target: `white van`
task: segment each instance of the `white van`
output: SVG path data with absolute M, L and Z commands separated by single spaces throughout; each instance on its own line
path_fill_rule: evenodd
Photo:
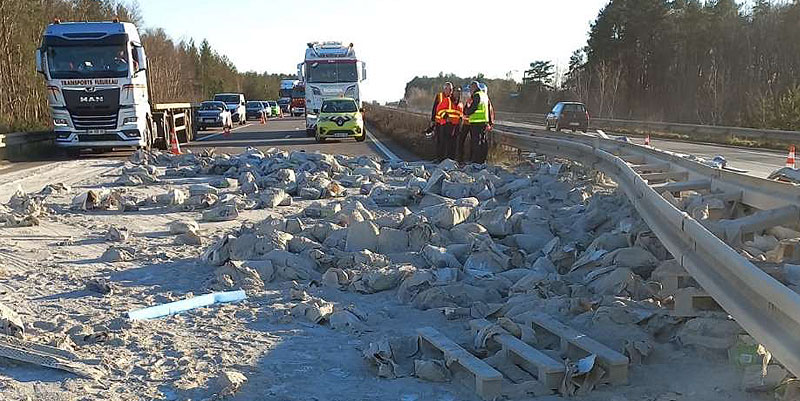
M 213 100 L 224 102 L 227 106 L 231 114 L 232 120 L 233 122 L 237 122 L 243 126 L 246 122 L 246 103 L 244 95 L 240 93 L 221 93 L 215 95 Z

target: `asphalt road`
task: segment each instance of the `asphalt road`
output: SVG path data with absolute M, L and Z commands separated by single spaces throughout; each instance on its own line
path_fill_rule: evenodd
M 707 143 L 694 143 L 653 138 L 650 145 L 658 149 L 684 154 L 689 154 L 709 159 L 721 154 L 727 161 L 727 166 L 756 177 L 765 178 L 774 171 L 785 166 L 787 152 L 754 148 L 749 148 Z M 543 130 L 544 126 L 534 124 L 502 121 L 497 123 L 513 127 Z M 644 144 L 644 137 L 628 137 L 633 143 Z M 606 132 L 610 136 L 620 136 L 621 134 Z
M 216 148 L 218 152 L 229 153 L 238 153 L 249 147 L 255 147 L 263 151 L 273 147 L 288 151 L 301 150 L 312 152 L 316 151 L 333 154 L 343 154 L 352 156 L 365 155 L 373 155 L 383 158 L 389 158 L 374 140 L 369 137 L 363 142 L 357 142 L 352 139 L 335 140 L 330 139 L 323 143 L 317 143 L 315 139 L 306 135 L 304 118 L 285 117 L 280 119 L 270 119 L 264 125 L 256 121 L 250 121 L 246 126 L 235 126 L 230 135 L 224 135 L 220 129 L 199 132 L 194 142 L 181 146 L 195 151 L 205 148 Z M 393 150 L 388 151 L 394 155 Z

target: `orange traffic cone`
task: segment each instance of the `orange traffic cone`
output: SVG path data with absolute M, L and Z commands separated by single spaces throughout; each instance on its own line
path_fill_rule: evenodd
M 260 119 L 260 123 L 263 125 L 265 124 L 265 120 L 264 115 L 262 112 Z
M 644 144 L 646 146 L 650 146 L 651 144 L 651 139 L 649 134 L 648 134 L 645 139 Z
M 790 144 L 789 151 L 786 162 L 786 167 L 796 169 L 795 152 L 795 145 L 791 145 Z
M 180 147 L 177 139 L 177 135 L 173 126 L 170 131 L 170 139 L 171 151 L 170 149 L 171 154 L 176 155 L 180 155 L 181 153 Z

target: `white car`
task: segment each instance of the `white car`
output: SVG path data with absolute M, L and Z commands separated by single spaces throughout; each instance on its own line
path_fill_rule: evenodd
M 206 101 L 201 103 L 200 107 L 197 112 L 197 126 L 199 130 L 204 130 L 208 127 L 225 127 L 232 128 L 233 124 L 231 113 L 225 103 L 220 101 Z
M 214 95 L 214 100 L 224 102 L 231 114 L 233 122 L 237 122 L 243 126 L 246 122 L 246 103 L 244 95 L 240 93 L 222 93 Z

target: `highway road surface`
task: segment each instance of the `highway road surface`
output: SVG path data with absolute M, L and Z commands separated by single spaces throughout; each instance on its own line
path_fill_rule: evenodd
M 251 146 L 263 150 L 271 148 L 278 148 L 289 151 L 302 150 L 309 152 L 318 151 L 333 154 L 342 154 L 354 156 L 363 155 L 374 155 L 381 158 L 387 158 L 398 157 L 393 150 L 381 149 L 384 145 L 380 145 L 369 136 L 365 142 L 358 142 L 352 139 L 336 140 L 331 139 L 323 143 L 317 143 L 315 139 L 306 135 L 304 118 L 285 117 L 285 118 L 268 120 L 265 124 L 261 124 L 257 121 L 252 121 L 244 126 L 235 126 L 230 135 L 224 135 L 220 129 L 199 132 L 194 141 L 181 147 L 190 149 L 194 152 L 204 148 L 216 148 L 218 152 L 227 153 L 238 153 Z
M 693 143 L 681 141 L 652 138 L 651 145 L 656 148 L 677 153 L 688 154 L 708 159 L 721 155 L 727 160 L 728 167 L 743 170 L 750 175 L 762 178 L 768 177 L 770 173 L 785 166 L 787 152 L 764 149 L 740 147 L 706 143 Z M 502 121 L 497 124 L 515 128 L 544 130 L 544 127 L 536 124 Z M 633 143 L 644 144 L 644 137 L 628 137 Z M 609 132 L 605 133 L 613 137 L 622 135 Z M 512 130 L 518 132 L 522 131 Z
M 312 152 L 318 151 L 331 154 L 360 155 L 372 155 L 386 159 L 396 158 L 409 161 L 418 160 L 416 156 L 396 144 L 389 138 L 376 132 L 368 132 L 368 138 L 363 142 L 357 142 L 353 139 L 329 140 L 323 143 L 317 143 L 314 138 L 306 136 L 304 118 L 285 117 L 278 119 L 272 119 L 263 124 L 256 121 L 249 121 L 246 125 L 234 127 L 230 135 L 223 135 L 221 127 L 198 132 L 194 142 L 182 144 L 181 148 L 196 152 L 206 148 L 216 148 L 218 152 L 235 154 L 243 151 L 250 146 L 265 150 L 273 147 L 288 151 L 301 150 Z M 52 154 L 33 157 L 29 160 L 13 162 L 0 161 L 0 175 L 33 168 L 58 161 L 71 160 L 56 149 Z M 115 149 L 101 152 L 83 151 L 81 159 L 124 159 L 133 153 L 133 149 Z

